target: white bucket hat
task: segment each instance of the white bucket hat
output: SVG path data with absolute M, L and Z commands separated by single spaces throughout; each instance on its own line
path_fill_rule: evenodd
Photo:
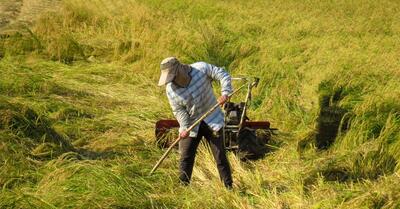
M 162 86 L 170 82 L 175 78 L 177 71 L 177 69 L 180 64 L 179 60 L 175 57 L 168 57 L 163 60 L 160 65 L 161 72 L 160 79 L 159 78 L 158 86 Z

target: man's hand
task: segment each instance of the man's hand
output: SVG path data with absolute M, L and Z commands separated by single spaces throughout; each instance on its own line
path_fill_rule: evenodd
M 184 139 L 188 137 L 189 136 L 189 132 L 185 130 L 185 131 L 180 132 L 179 135 L 181 139 Z
M 217 99 L 218 103 L 222 106 L 224 103 L 228 101 L 229 97 L 230 96 L 224 95 L 221 96 Z

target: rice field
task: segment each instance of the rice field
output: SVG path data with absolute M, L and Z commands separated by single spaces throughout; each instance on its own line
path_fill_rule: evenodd
M 252 1 L 176 0 L 167 1 L 155 0 L 101 0 L 27 1 L 0 1 L 0 69 L 0 208 L 286 208 L 400 208 L 400 188 L 399 163 L 400 153 L 400 2 L 391 0 L 377 1 L 325 1 L 309 0 L 305 1 L 257 0 Z M 260 78 L 259 86 L 254 91 L 248 117 L 254 120 L 268 120 L 279 132 L 268 145 L 270 151 L 264 159 L 243 163 L 232 153 L 228 154 L 233 172 L 234 190 L 227 191 L 221 182 L 212 156 L 204 144 L 199 147 L 191 185 L 187 188 L 178 183 L 179 154 L 174 150 L 153 176 L 147 175 L 164 151 L 156 145 L 154 131 L 155 121 L 173 117 L 163 88 L 157 86 L 160 60 L 169 56 L 176 56 L 185 63 L 204 61 L 223 67 L 233 76 L 255 76 Z M 243 92 L 231 99 L 238 101 L 245 96 Z

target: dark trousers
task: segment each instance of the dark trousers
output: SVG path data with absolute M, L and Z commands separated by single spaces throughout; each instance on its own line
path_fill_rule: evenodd
M 180 140 L 179 145 L 179 149 L 181 153 L 180 166 L 180 174 L 179 179 L 185 184 L 189 184 L 191 177 L 195 159 L 196 151 L 201 139 L 204 136 L 211 148 L 214 158 L 216 162 L 219 173 L 221 179 L 224 183 L 227 188 L 232 188 L 232 178 L 230 166 L 227 158 L 225 152 L 223 138 L 222 134 L 222 130 L 215 134 L 203 120 L 200 125 L 197 137 L 190 137 Z

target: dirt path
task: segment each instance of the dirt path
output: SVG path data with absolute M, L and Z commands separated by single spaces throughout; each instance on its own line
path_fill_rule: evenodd
M 30 24 L 43 12 L 47 11 L 52 10 L 60 6 L 61 0 L 0 0 L 0 33 L 10 28 L 14 25 L 18 25 L 18 23 L 26 24 Z

